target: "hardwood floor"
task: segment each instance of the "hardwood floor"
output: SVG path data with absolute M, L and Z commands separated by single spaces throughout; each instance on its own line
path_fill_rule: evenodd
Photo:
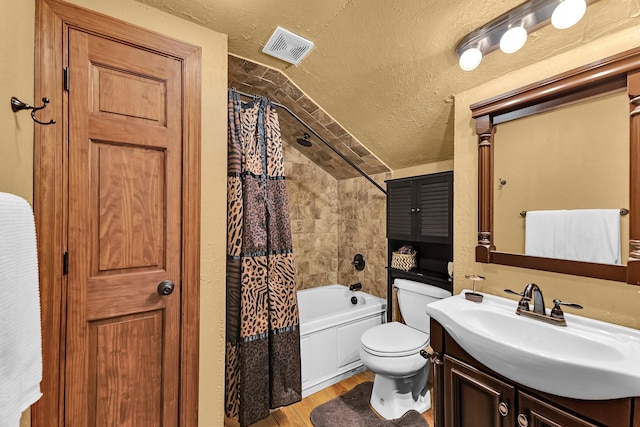
M 316 407 L 348 391 L 360 383 L 368 381 L 373 381 L 375 375 L 370 371 L 365 371 L 324 389 L 305 398 L 302 401 L 287 407 L 282 408 L 271 413 L 269 417 L 254 424 L 250 427 L 314 427 L 310 420 L 310 413 Z M 423 414 L 430 426 L 434 426 L 433 419 L 433 411 L 429 410 Z M 238 425 L 234 420 L 225 419 L 225 427 L 237 427 Z

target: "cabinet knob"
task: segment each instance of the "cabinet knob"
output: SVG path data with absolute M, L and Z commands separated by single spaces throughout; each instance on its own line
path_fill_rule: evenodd
M 411 212 L 414 213 L 416 212 L 416 209 L 415 208 L 411 208 Z
M 519 427 L 527 427 L 528 425 L 528 419 L 526 415 L 521 413 L 522 414 L 519 414 L 517 418 L 518 424 Z
M 421 209 L 420 208 L 416 208 L 416 212 L 421 212 Z
M 501 402 L 498 407 L 498 412 L 499 410 L 500 415 L 504 417 L 508 415 L 509 411 L 509 408 L 507 403 L 503 402 Z

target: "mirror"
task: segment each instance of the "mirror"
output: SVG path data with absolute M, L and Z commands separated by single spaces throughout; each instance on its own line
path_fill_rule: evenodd
M 626 209 L 629 202 L 629 133 L 628 112 L 629 104 L 626 91 L 618 90 L 549 111 L 502 123 L 494 131 L 494 208 L 494 243 L 501 251 L 525 255 L 526 211 L 549 210 L 620 208 Z M 612 220 L 620 222 L 620 242 L 628 242 L 628 215 L 619 215 Z M 625 264 L 628 257 L 628 244 L 617 244 L 617 261 Z M 593 259 L 598 255 L 594 249 L 592 258 L 586 257 L 582 260 Z M 608 123 L 604 127 L 597 123 Z
M 640 284 L 640 217 L 640 209 L 640 48 L 625 52 L 487 100 L 471 105 L 472 115 L 476 121 L 479 146 L 478 242 L 476 248 L 477 262 L 493 263 Z M 576 209 L 599 209 L 628 208 L 630 214 L 621 216 L 621 264 L 577 261 L 525 254 L 525 211 Z

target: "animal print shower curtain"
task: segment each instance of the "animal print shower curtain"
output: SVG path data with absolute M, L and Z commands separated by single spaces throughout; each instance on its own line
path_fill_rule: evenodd
M 226 361 L 226 416 L 239 420 L 240 426 L 247 426 L 269 416 L 269 410 L 294 403 L 301 400 L 300 335 L 288 203 L 278 117 L 274 108 L 266 98 L 256 98 L 248 103 L 242 103 L 237 93 L 229 89 L 228 115 L 228 187 Z

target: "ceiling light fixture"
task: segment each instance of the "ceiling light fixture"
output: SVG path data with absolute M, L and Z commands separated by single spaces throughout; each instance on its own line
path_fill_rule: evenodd
M 554 9 L 551 20 L 553 26 L 558 29 L 566 29 L 576 24 L 584 15 L 586 11 L 586 4 L 585 0 L 564 0 Z
M 526 42 L 528 34 L 550 23 L 557 28 L 568 28 L 578 22 L 585 13 L 587 4 L 597 0 L 530 0 L 525 2 L 467 35 L 456 47 L 456 51 L 459 57 L 459 66 L 466 71 L 470 71 L 478 67 L 483 57 L 499 47 L 504 53 L 513 53 L 519 50 Z
M 459 65 L 463 70 L 468 71 L 475 70 L 473 69 L 477 68 L 481 61 L 483 56 L 481 50 L 476 47 L 470 47 L 463 52 L 460 56 L 459 61 Z
M 501 51 L 508 54 L 513 53 L 517 51 L 523 47 L 527 39 L 528 35 L 527 30 L 522 26 L 514 26 L 506 31 L 502 36 L 499 44 Z

